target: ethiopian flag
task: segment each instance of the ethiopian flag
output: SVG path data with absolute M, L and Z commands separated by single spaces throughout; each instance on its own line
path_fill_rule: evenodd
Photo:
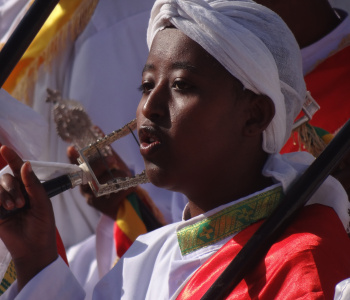
M 165 225 L 165 222 L 162 215 L 149 196 L 147 192 L 139 187 L 137 187 L 135 192 L 128 195 L 123 201 L 118 209 L 116 221 L 114 227 L 114 242 L 115 240 L 117 259 L 118 259 L 124 254 L 139 235 L 144 234 Z

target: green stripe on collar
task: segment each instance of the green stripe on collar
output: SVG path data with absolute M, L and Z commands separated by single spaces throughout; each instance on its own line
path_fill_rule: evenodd
M 219 241 L 233 234 L 242 230 L 251 224 L 269 216 L 279 203 L 283 195 L 282 187 L 279 187 L 257 195 L 241 202 L 234 204 L 203 220 L 191 225 L 186 226 L 177 232 L 178 240 L 182 255 L 186 255 L 199 249 L 206 247 Z

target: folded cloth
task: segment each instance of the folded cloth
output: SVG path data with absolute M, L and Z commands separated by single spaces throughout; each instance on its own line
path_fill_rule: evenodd
M 13 98 L 4 90 L 0 88 L 0 143 L 3 145 L 7 145 L 14 149 L 22 157 L 26 159 L 40 159 L 44 149 L 46 149 L 46 139 L 48 128 L 47 123 L 42 116 L 26 105 Z

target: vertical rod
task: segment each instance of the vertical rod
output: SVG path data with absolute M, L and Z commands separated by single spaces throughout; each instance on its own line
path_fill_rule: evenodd
M 60 0 L 35 0 L 26 13 L 0 52 L 0 88 L 1 88 L 25 52 L 51 13 L 59 1 Z
M 264 257 L 272 245 L 283 232 L 293 219 L 298 211 L 304 206 L 318 188 L 350 150 L 350 119 L 343 127 L 321 154 L 295 182 L 289 188 L 282 202 L 260 227 L 218 278 L 201 299 L 202 300 L 218 300 L 224 299 L 249 272 L 251 272 Z

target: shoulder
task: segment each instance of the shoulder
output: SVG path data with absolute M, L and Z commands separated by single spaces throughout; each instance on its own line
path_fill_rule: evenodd
M 303 207 L 299 214 L 298 214 L 281 238 L 280 241 L 291 241 L 294 243 L 299 239 L 304 239 L 308 238 L 309 243 L 319 243 L 323 246 L 330 242 L 332 243 L 339 239 L 340 239 L 350 247 L 350 242 L 343 225 L 337 214 L 332 207 L 327 206 L 320 204 L 313 204 L 308 206 Z
M 322 265 L 332 260 L 337 261 L 343 260 L 350 268 L 350 259 L 348 254 L 350 250 L 350 240 L 338 216 L 332 208 L 318 204 L 313 204 L 303 208 L 285 232 L 271 248 L 269 253 L 274 253 L 274 259 L 279 252 L 282 256 L 279 258 L 283 261 L 297 259 L 311 260 L 318 265 Z
M 350 241 L 340 220 L 332 208 L 318 204 L 308 206 L 304 207 L 285 232 L 271 248 L 266 257 L 264 266 L 260 265 L 260 268 L 265 268 L 267 280 L 270 284 L 264 289 L 268 290 L 268 286 L 272 287 L 276 293 L 276 297 L 285 293 L 289 283 L 294 282 L 302 282 L 303 284 L 289 291 L 289 295 L 297 298 L 300 293 L 304 294 L 323 295 L 328 299 L 333 298 L 336 284 L 346 278 L 350 277 Z

